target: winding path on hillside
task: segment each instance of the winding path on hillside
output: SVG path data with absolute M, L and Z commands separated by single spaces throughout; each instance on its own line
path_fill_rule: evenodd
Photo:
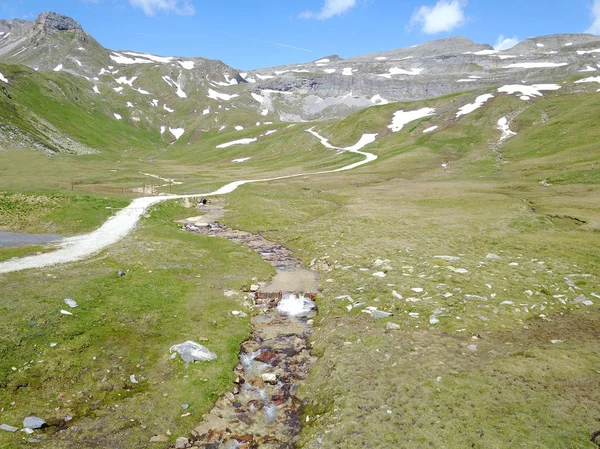
M 94 254 L 119 241 L 132 231 L 141 217 L 152 205 L 169 200 L 212 196 L 229 194 L 242 185 L 253 183 L 274 181 L 304 176 L 322 175 L 350 170 L 371 162 L 377 159 L 377 156 L 371 153 L 361 151 L 361 149 L 375 141 L 378 134 L 364 134 L 355 145 L 348 147 L 336 147 L 328 143 L 328 139 L 324 138 L 312 129 L 306 130 L 319 139 L 325 147 L 364 156 L 364 160 L 336 169 L 310 173 L 303 173 L 263 179 L 234 181 L 212 192 L 186 195 L 172 195 L 156 197 L 144 197 L 133 200 L 130 205 L 126 207 L 110 218 L 100 227 L 90 233 L 63 239 L 60 243 L 60 248 L 51 252 L 7 261 L 0 263 L 0 273 L 7 273 L 36 268 L 40 268 L 82 260 Z

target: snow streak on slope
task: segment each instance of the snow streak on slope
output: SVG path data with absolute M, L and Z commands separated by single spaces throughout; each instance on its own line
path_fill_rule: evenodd
M 461 116 L 466 115 L 478 109 L 488 100 L 494 97 L 494 96 L 490 94 L 486 94 L 477 97 L 474 103 L 467 104 L 463 106 L 458 110 L 457 114 L 457 118 Z
M 412 121 L 425 117 L 430 116 L 434 114 L 436 110 L 432 108 L 425 107 L 418 110 L 410 111 L 399 111 L 395 113 L 392 122 L 388 127 L 394 132 L 400 131 L 404 126 L 406 124 Z
M 510 130 L 507 117 L 503 117 L 498 120 L 497 125 L 497 129 L 499 129 L 502 133 L 500 140 L 501 142 L 515 135 L 516 135 L 516 133 Z
M 520 93 L 521 94 L 520 98 L 523 100 L 529 100 L 533 96 L 543 96 L 542 91 L 552 91 L 559 90 L 562 86 L 555 84 L 537 84 L 532 86 L 520 85 L 509 85 L 498 88 L 498 92 L 510 94 Z
M 245 139 L 241 139 L 221 144 L 216 146 L 217 149 L 221 149 L 231 147 L 229 146 L 242 145 L 246 145 L 257 141 L 259 139 L 257 138 L 243 138 Z
M 208 98 L 210 98 L 216 100 L 223 100 L 227 101 L 237 97 L 240 95 L 234 94 L 231 95 L 220 93 L 209 88 L 208 91 L 209 93 Z

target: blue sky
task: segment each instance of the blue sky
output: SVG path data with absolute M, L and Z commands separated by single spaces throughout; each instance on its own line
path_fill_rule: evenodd
M 41 12 L 51 10 L 73 17 L 106 48 L 140 51 L 163 55 L 198 56 L 221 60 L 233 67 L 246 70 L 312 60 L 337 53 L 344 58 L 418 44 L 430 40 L 461 34 L 479 43 L 497 44 L 500 37 L 519 40 L 547 34 L 593 32 L 600 35 L 600 0 L 308 0 L 302 1 L 270 0 L 29 0 L 0 0 L 0 18 L 7 19 L 19 18 L 32 20 Z

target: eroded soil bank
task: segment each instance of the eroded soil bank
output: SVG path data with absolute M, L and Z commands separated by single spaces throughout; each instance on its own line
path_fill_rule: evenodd
M 317 292 L 318 274 L 302 267 L 299 261 L 292 256 L 290 251 L 278 244 L 244 231 L 232 230 L 218 224 L 217 220 L 223 215 L 224 211 L 220 205 L 204 205 L 199 207 L 205 215 L 181 221 L 186 230 L 216 237 L 222 237 L 247 246 L 258 252 L 263 259 L 275 267 L 277 274 L 270 283 L 262 286 L 261 291 L 249 293 L 258 312 L 252 318 L 252 335 L 240 348 L 240 362 L 235 371 L 236 377 L 232 390 L 217 400 L 216 404 L 199 425 L 193 429 L 191 441 L 178 441 L 179 446 L 209 448 L 293 448 L 300 432 L 302 402 L 295 394 L 317 359 L 309 353 L 308 341 L 313 329 L 313 318 L 316 314 L 316 305 L 312 299 L 312 294 L 305 295 L 300 292 Z

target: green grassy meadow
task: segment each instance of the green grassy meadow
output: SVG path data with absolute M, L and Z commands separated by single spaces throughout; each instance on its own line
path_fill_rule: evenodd
M 378 160 L 352 171 L 245 185 L 223 199 L 228 211 L 222 222 L 232 227 L 258 233 L 291 249 L 308 266 L 314 263 L 321 275 L 321 292 L 312 345 L 319 359 L 300 394 L 307 403 L 299 448 L 374 448 L 596 448 L 589 436 L 600 429 L 600 255 L 600 188 L 598 174 L 600 129 L 592 112 L 600 107 L 599 93 L 566 93 L 524 102 L 513 96 L 499 96 L 467 116 L 456 120 L 456 109 L 470 94 L 444 97 L 434 101 L 369 108 L 338 122 L 318 124 L 316 129 L 337 146 L 351 145 L 364 133 L 380 133 L 376 142 L 364 149 L 378 155 Z M 273 275 L 271 267 L 248 249 L 220 239 L 205 238 L 179 231 L 172 220 L 198 213 L 171 201 L 157 206 L 126 239 L 86 262 L 0 276 L 0 355 L 0 422 L 16 425 L 32 411 L 55 424 L 69 414 L 75 420 L 45 432 L 41 447 L 146 447 L 152 434 L 186 435 L 221 393 L 230 389 L 239 344 L 249 333 L 248 318 L 231 318 L 230 311 L 241 307 L 242 296 L 228 298 L 224 292 Z M 305 130 L 313 124 L 275 125 L 277 132 L 253 144 L 217 150 L 217 144 L 259 134 L 270 127 L 219 134 L 208 133 L 201 139 L 116 156 L 108 151 L 84 156 L 58 155 L 50 157 L 30 151 L 0 152 L 0 226 L 5 230 L 49 231 L 70 235 L 95 228 L 129 197 L 59 189 L 72 172 L 88 184 L 133 187 L 148 179 L 141 171 L 179 179 L 173 193 L 205 192 L 237 179 L 252 179 L 335 168 L 360 160 L 358 156 L 327 150 Z M 169 359 L 168 348 L 175 343 L 202 337 L 219 360 L 190 367 Z M 433 106 L 444 113 L 412 122 L 395 134 L 387 128 L 395 111 L 415 109 Z M 509 125 L 517 134 L 498 148 L 497 119 L 516 112 Z M 67 296 L 80 302 L 72 317 L 59 315 Z M 1 433 L 0 447 L 15 447 L 25 436 Z M 378 320 L 362 311 L 369 306 L 394 315 Z M 250 156 L 249 163 L 232 164 L 231 159 Z M 594 303 L 588 306 L 574 301 L 581 295 Z M 10 160 L 17 160 L 46 161 L 28 166 Z M 191 416 L 183 417 L 182 403 L 189 403 Z M 436 124 L 440 129 L 426 135 L 421 131 Z M 39 180 L 42 191 L 25 190 Z M 115 276 L 119 268 L 128 270 L 124 278 Z M 133 373 L 140 384 L 128 382 Z

